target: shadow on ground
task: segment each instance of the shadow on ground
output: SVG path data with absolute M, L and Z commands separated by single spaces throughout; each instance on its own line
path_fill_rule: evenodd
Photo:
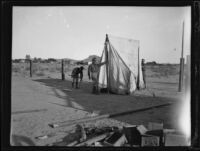
M 28 113 L 41 112 L 47 111 L 47 109 L 39 109 L 37 110 L 31 110 L 21 111 L 17 111 L 11 113 L 13 114 L 19 114 Z
M 36 81 L 47 86 L 51 88 L 55 96 L 62 99 L 64 102 L 54 102 L 54 105 L 60 105 L 61 107 L 72 108 L 82 110 L 89 112 L 96 112 L 99 114 L 113 114 L 127 111 L 140 109 L 148 107 L 152 107 L 158 105 L 165 104 L 171 102 L 172 105 L 154 109 L 142 112 L 135 113 L 117 117 L 114 119 L 131 124 L 142 124 L 146 125 L 149 122 L 163 122 L 166 128 L 170 128 L 177 127 L 177 119 L 179 118 L 180 114 L 179 110 L 181 101 L 177 100 L 177 98 L 159 97 L 148 96 L 142 95 L 138 96 L 132 95 L 125 95 L 107 94 L 103 93 L 99 95 L 91 94 L 92 84 L 89 82 L 82 82 L 80 89 L 71 89 L 71 81 L 67 80 L 63 81 L 59 79 L 38 79 L 34 81 Z M 60 90 L 61 94 L 57 92 Z
M 151 106 L 158 105 L 173 101 L 173 99 L 169 98 L 154 97 L 148 96 L 121 95 L 111 94 L 102 93 L 98 95 L 91 94 L 91 85 L 93 85 L 89 82 L 82 82 L 81 84 L 81 88 L 79 89 L 72 89 L 71 86 L 71 81 L 67 80 L 63 81 L 59 79 L 36 79 L 38 80 L 34 80 L 51 88 L 54 93 L 55 96 L 64 100 L 66 102 L 64 103 L 54 102 L 55 105 L 59 105 L 65 107 L 69 107 L 77 109 L 85 110 L 89 112 L 97 111 L 101 113 L 102 114 L 110 114 L 122 112 L 129 110 L 137 109 L 146 107 Z M 68 91 L 71 90 L 73 91 Z
M 16 135 L 12 135 L 11 138 L 12 138 L 11 143 L 12 146 L 35 146 L 34 142 L 29 138 L 25 136 Z
M 79 140 L 81 136 L 80 132 L 76 130 L 75 132 L 72 132 L 68 134 L 64 137 L 63 137 L 61 141 L 53 143 L 52 145 L 55 146 L 65 146 L 75 141 Z

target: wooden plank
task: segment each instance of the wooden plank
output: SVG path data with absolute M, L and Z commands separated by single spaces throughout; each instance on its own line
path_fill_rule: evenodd
M 79 143 L 77 142 L 79 141 L 74 141 L 66 145 L 69 146 L 74 146 Z
M 148 110 L 155 108 L 167 106 L 172 104 L 170 103 L 165 103 L 167 104 L 158 105 L 145 108 L 138 109 L 134 110 L 127 111 L 119 113 L 113 114 L 110 115 L 111 119 L 113 117 L 124 116 L 125 115 L 134 113 Z
M 86 141 L 76 145 L 77 146 L 87 146 L 99 141 L 105 138 L 110 135 L 110 133 L 106 133 L 101 135 L 100 135 L 87 140 Z
M 128 142 L 127 141 L 127 140 L 124 134 L 117 132 L 113 133 L 112 135 L 105 139 L 104 143 L 107 144 L 109 145 L 107 146 L 118 146 L 118 147 L 123 145 Z
M 77 124 L 79 124 L 92 121 L 108 118 L 112 118 L 120 116 L 124 116 L 125 115 L 134 113 L 144 111 L 155 108 L 171 105 L 171 103 L 167 103 L 165 104 L 154 106 L 149 107 L 140 109 L 127 111 L 113 114 L 106 114 L 98 116 L 84 118 L 80 119 L 72 120 L 56 123 L 49 124 L 49 126 L 53 128 L 58 127 L 69 126 Z

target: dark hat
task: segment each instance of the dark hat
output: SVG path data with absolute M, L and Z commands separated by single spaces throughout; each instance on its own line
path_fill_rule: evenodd
M 92 61 L 96 61 L 96 60 L 95 56 L 93 59 L 92 57 Z
M 80 69 L 83 70 L 84 68 L 85 67 L 81 66 Z

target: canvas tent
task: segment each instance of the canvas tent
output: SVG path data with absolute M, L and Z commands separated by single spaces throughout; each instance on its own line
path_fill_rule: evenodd
M 98 77 L 99 88 L 106 88 L 110 92 L 118 94 L 129 94 L 133 92 L 137 89 L 139 89 L 144 88 L 144 84 L 143 79 L 141 68 L 141 63 L 139 53 L 139 41 L 137 40 L 123 38 L 115 37 L 110 35 L 106 35 L 106 38 L 103 52 L 101 58 L 101 62 L 108 61 L 108 63 L 100 67 L 100 69 Z

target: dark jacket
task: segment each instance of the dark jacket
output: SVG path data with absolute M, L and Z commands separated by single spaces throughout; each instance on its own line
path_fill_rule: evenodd
M 77 67 L 72 70 L 72 75 L 71 73 L 72 78 L 79 78 L 79 74 L 80 76 L 81 81 L 83 77 L 83 70 L 81 68 Z

